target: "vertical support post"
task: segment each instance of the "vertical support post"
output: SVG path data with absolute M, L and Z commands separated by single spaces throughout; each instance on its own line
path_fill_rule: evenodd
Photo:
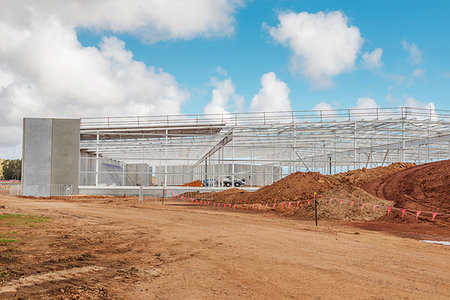
M 356 167 L 356 155 L 357 151 L 356 147 L 357 147 L 356 143 L 356 139 L 357 133 L 356 134 L 357 129 L 357 125 L 355 124 L 357 124 L 355 121 L 354 126 L 354 138 L 353 136 L 354 141 L 353 145 L 354 149 L 354 156 L 353 154 L 354 160 L 354 170 L 358 169 Z
M 164 173 L 164 188 L 168 187 L 167 186 L 167 176 L 168 170 L 167 166 L 168 160 L 167 162 L 168 156 L 168 148 L 167 150 L 168 144 L 168 129 L 166 129 L 165 132 L 165 156 Z
M 99 182 L 99 132 L 97 131 L 96 148 L 96 165 L 95 186 L 98 186 Z
M 400 157 L 401 162 L 405 163 L 405 121 L 406 120 L 402 119 L 401 127 L 402 133 L 402 139 Z
M 329 175 L 332 175 L 332 158 L 333 157 L 329 156 Z
M 235 178 L 235 150 L 234 133 L 234 129 L 232 132 L 232 177 L 231 175 L 232 181 L 231 186 L 234 186 Z
M 123 161 L 122 163 L 122 186 L 125 186 L 125 169 L 126 165 Z
M 315 192 L 314 196 L 315 210 L 315 226 L 318 226 L 318 220 L 317 205 L 317 195 Z
M 141 185 L 139 188 L 139 201 L 140 205 L 142 203 L 143 205 L 143 188 Z
M 209 186 L 208 181 L 208 158 L 206 158 L 205 161 L 205 172 L 204 176 L 205 180 L 205 186 Z
M 253 176 L 254 178 L 253 171 L 253 167 L 254 159 L 253 154 L 254 156 L 254 151 L 253 136 L 252 138 L 251 155 L 250 177 L 250 187 L 254 186 L 253 185 Z

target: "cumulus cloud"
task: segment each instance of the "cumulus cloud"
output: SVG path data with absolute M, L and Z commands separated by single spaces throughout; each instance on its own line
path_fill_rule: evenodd
M 76 1 L 64 0 L 4 0 L 0 12 L 0 125 L 0 156 L 10 156 L 11 151 L 16 151 L 15 156 L 20 155 L 21 123 L 22 117 L 74 117 L 100 115 L 176 114 L 181 112 L 181 104 L 189 98 L 189 93 L 180 87 L 176 79 L 161 69 L 146 66 L 143 62 L 136 61 L 131 52 L 126 50 L 124 42 L 114 37 L 104 37 L 98 47 L 84 47 L 77 39 L 77 29 L 82 28 L 99 32 L 117 32 L 133 34 L 148 42 L 172 39 L 187 39 L 197 37 L 225 36 L 234 33 L 234 11 L 244 3 L 239 0 L 193 0 L 187 1 L 131 0 L 126 2 L 117 0 L 82 0 Z M 242 106 L 243 99 L 239 99 L 235 102 Z
M 422 69 L 415 69 L 412 74 L 411 77 L 414 78 L 419 78 L 424 76 L 425 75 L 425 71 Z
M 367 97 L 362 97 L 357 99 L 356 106 L 352 108 L 357 109 L 369 109 L 378 108 L 378 106 L 375 100 L 371 98 Z
M 438 118 L 438 114 L 436 113 L 435 104 L 432 102 L 421 102 L 412 97 L 408 97 L 405 101 L 404 106 L 407 107 L 413 108 L 413 112 L 415 113 L 413 117 L 417 119 L 427 119 L 431 117 L 431 120 L 437 120 Z
M 293 72 L 298 72 L 306 79 L 311 82 L 312 86 L 318 88 L 327 88 L 333 85 L 332 77 L 354 69 L 356 60 L 363 43 L 363 39 L 358 28 L 349 24 L 348 19 L 342 12 L 338 11 L 328 13 L 320 12 L 315 14 L 304 12 L 297 13 L 291 12 L 280 13 L 278 17 L 280 23 L 275 27 L 269 27 L 269 32 L 272 38 L 279 43 L 290 48 L 292 52 L 290 63 Z
M 244 103 L 244 99 L 242 96 L 235 94 L 235 87 L 232 82 L 230 78 L 222 81 L 218 81 L 214 78 L 212 81 L 214 88 L 212 92 L 212 97 L 210 102 L 206 105 L 204 109 L 204 113 L 209 114 L 228 114 L 230 109 L 234 109 L 236 111 L 242 111 Z
M 367 97 L 362 97 L 357 99 L 355 106 L 352 107 L 351 113 L 351 117 L 353 120 L 366 119 L 372 119 L 377 118 L 376 111 L 379 107 L 375 100 L 371 98 Z M 316 104 L 314 108 L 320 116 L 324 119 L 340 119 L 339 118 L 336 108 L 332 104 L 325 102 L 321 102 Z M 346 112 L 345 115 L 340 116 L 347 118 Z
M 422 60 L 421 50 L 419 49 L 415 43 L 409 43 L 405 41 L 402 41 L 402 45 L 404 50 L 408 52 L 409 56 L 410 59 L 413 64 L 420 64 Z
M 435 104 L 432 102 L 421 102 L 412 97 L 408 97 L 405 101 L 404 106 L 407 107 L 415 108 L 433 110 L 434 112 L 435 108 Z
M 270 72 L 265 74 L 261 78 L 261 88 L 258 94 L 253 97 L 250 106 L 250 111 L 252 112 L 287 111 L 291 111 L 291 106 L 289 96 L 290 91 L 286 83 L 276 78 L 276 73 Z
M 326 102 L 321 102 L 317 104 L 316 104 L 313 109 L 316 110 L 318 115 L 321 119 L 322 120 L 332 119 L 336 119 L 338 117 L 337 114 L 336 108 L 332 105 Z
M 131 52 L 126 50 L 124 42 L 114 37 L 104 38 L 98 48 L 92 47 L 82 47 L 77 40 L 75 30 L 56 25 L 53 19 L 50 24 L 41 23 L 37 26 L 25 29 L 26 33 L 14 47 L 7 43 L 8 39 L 0 34 L 0 43 L 6 42 L 0 51 L 0 61 L 4 61 L 0 68 L 3 80 L 0 84 L 2 90 L 0 102 L 8 110 L 2 112 L 8 121 L 18 124 L 23 116 L 83 116 L 97 114 L 144 114 L 179 113 L 181 103 L 187 99 L 189 94 L 180 88 L 174 77 L 164 71 L 146 67 L 144 63 L 135 61 Z M 15 33 L 14 28 L 10 28 L 9 33 Z
M 33 15 L 58 16 L 63 21 L 65 26 L 117 32 L 125 32 L 140 36 L 143 40 L 151 43 L 162 40 L 173 39 L 188 39 L 198 36 L 208 37 L 217 36 L 226 36 L 233 33 L 235 20 L 233 15 L 238 7 L 243 6 L 243 0 L 152 0 L 130 0 L 126 1 L 118 0 L 80 0 L 76 1 L 70 0 L 3 0 L 0 18 L 10 23 L 23 24 L 28 22 L 24 14 L 24 10 Z
M 362 57 L 363 61 L 363 66 L 370 69 L 377 69 L 381 67 L 382 65 L 381 57 L 383 53 L 383 51 L 381 48 L 377 48 L 371 52 L 365 52 Z

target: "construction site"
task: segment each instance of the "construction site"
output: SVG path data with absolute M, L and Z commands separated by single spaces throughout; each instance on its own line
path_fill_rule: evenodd
M 76 299 L 261 298 L 448 298 L 450 283 L 448 275 L 450 232 L 450 111 L 400 107 L 388 108 L 252 113 L 83 118 L 79 119 L 24 119 L 22 181 L 18 183 L 0 184 L 1 233 L 0 246 L 0 297 Z

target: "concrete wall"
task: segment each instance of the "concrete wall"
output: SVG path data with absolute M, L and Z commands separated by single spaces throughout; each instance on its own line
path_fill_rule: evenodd
M 52 119 L 32 119 L 26 118 L 23 122 L 23 137 L 22 178 L 22 193 L 26 196 L 50 196 L 51 172 L 52 129 Z
M 22 193 L 26 196 L 43 196 L 43 197 L 60 194 L 66 185 L 71 185 L 73 194 L 78 194 L 79 154 L 80 126 L 80 119 L 59 119 L 37 118 L 25 118 L 23 125 L 23 152 L 22 175 Z
M 193 167 L 189 165 L 179 165 L 177 166 L 167 166 L 167 185 L 180 185 L 194 181 Z M 157 166 L 155 174 L 155 185 L 164 185 L 164 181 L 165 177 L 164 175 L 165 167 L 163 166 Z
M 150 167 L 146 164 L 144 163 L 140 163 L 142 164 L 127 164 L 126 167 L 127 175 L 128 173 L 129 182 L 130 183 L 126 185 L 137 186 L 146 186 L 151 185 L 152 177 L 152 168 Z
M 79 159 L 80 137 L 80 119 L 52 119 L 52 134 L 51 171 L 51 183 L 55 185 L 64 185 L 71 184 L 73 187 L 72 194 L 78 194 Z

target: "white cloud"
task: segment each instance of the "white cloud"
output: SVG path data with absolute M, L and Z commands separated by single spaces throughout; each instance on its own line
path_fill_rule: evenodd
M 437 120 L 438 116 L 435 110 L 435 104 L 432 102 L 421 102 L 412 97 L 408 97 L 405 101 L 404 106 L 407 107 L 412 108 L 412 110 L 415 114 L 414 113 L 414 118 L 421 119 L 427 119 L 431 117 L 432 120 Z
M 125 43 L 114 37 L 104 37 L 98 47 L 83 47 L 78 40 L 76 30 L 80 28 L 101 32 L 128 33 L 139 37 L 146 42 L 175 39 L 188 39 L 196 37 L 228 36 L 234 33 L 234 13 L 243 4 L 243 0 L 168 0 L 164 1 L 156 0 L 77 0 L 3 0 L 0 12 L 0 128 L 0 156 L 10 156 L 11 151 L 15 151 L 15 156 L 20 155 L 21 121 L 23 117 L 73 117 L 99 115 L 176 114 L 181 112 L 181 104 L 189 98 L 189 93 L 180 88 L 174 77 L 160 69 L 148 67 L 143 63 L 133 59 L 133 54 L 125 49 Z M 236 97 L 235 106 L 242 106 L 243 100 Z
M 273 111 L 271 112 L 282 111 L 291 111 L 291 106 L 289 96 L 290 91 L 286 83 L 276 78 L 276 73 L 270 72 L 265 74 L 261 78 L 261 88 L 258 94 L 254 96 L 251 102 L 250 107 L 250 112 L 266 112 Z
M 316 104 L 313 109 L 316 110 L 318 115 L 321 119 L 321 120 L 332 119 L 336 119 L 337 117 L 337 113 L 336 108 L 332 105 L 326 102 L 321 102 L 317 104 Z
M 363 61 L 363 66 L 370 69 L 376 69 L 381 67 L 382 65 L 381 57 L 383 52 L 382 48 L 377 48 L 371 52 L 365 52 L 362 57 Z
M 362 97 L 357 99 L 356 106 L 355 105 L 354 109 L 371 109 L 378 108 L 378 106 L 375 100 L 371 98 L 367 97 Z
M 367 97 L 362 97 L 357 99 L 356 105 L 353 109 L 351 113 L 352 118 L 355 119 L 373 119 L 377 118 L 377 110 L 379 107 L 374 99 Z
M 3 0 L 0 18 L 8 22 L 22 25 L 28 22 L 25 12 L 30 15 L 57 16 L 63 21 L 64 25 L 72 28 L 77 27 L 98 30 L 106 30 L 116 32 L 127 32 L 139 36 L 144 40 L 151 43 L 162 40 L 173 39 L 188 39 L 198 36 L 208 37 L 217 36 L 226 36 L 233 33 L 235 20 L 233 15 L 237 9 L 243 5 L 243 0 L 151 0 L 130 0 L 126 1 L 120 0 L 80 0 L 76 1 L 70 0 Z
M 413 64 L 420 64 L 422 60 L 421 50 L 419 49 L 415 43 L 407 43 L 406 41 L 402 41 L 402 45 L 404 50 L 408 52 L 409 56 L 410 59 Z
M 414 78 L 419 78 L 424 76 L 425 75 L 425 71 L 422 69 L 415 69 L 412 74 L 411 77 Z
M 357 99 L 356 104 L 351 111 L 351 117 L 353 120 L 364 119 L 373 119 L 377 117 L 376 112 L 377 108 L 379 107 L 374 99 L 367 97 L 362 97 Z M 321 119 L 338 119 L 343 117 L 348 118 L 346 111 L 343 115 L 341 111 L 341 117 L 338 116 L 338 112 L 335 107 L 331 104 L 326 102 L 320 102 L 314 106 L 314 110 L 317 110 L 318 115 L 323 117 Z
M 434 110 L 435 108 L 435 106 L 433 102 L 429 102 L 425 103 L 419 101 L 412 97 L 408 97 L 405 102 L 405 106 L 408 107 L 426 109 L 430 109 Z
M 213 78 L 212 83 L 214 87 L 212 94 L 212 98 L 210 102 L 206 105 L 204 109 L 204 113 L 209 114 L 228 114 L 230 109 L 234 108 L 235 111 L 242 111 L 244 102 L 244 98 L 242 96 L 235 94 L 235 87 L 232 82 L 230 78 L 222 81 L 218 81 Z M 230 100 L 234 101 L 232 104 Z
M 229 75 L 228 74 L 227 71 L 220 66 L 218 66 L 215 68 L 215 72 L 220 75 L 225 76 Z
M 315 14 L 310 14 L 306 12 L 295 13 L 293 12 L 282 13 L 278 15 L 279 22 L 278 27 L 269 27 L 269 33 L 275 41 L 290 48 L 292 52 L 291 61 L 291 67 L 294 72 L 298 72 L 312 84 L 315 88 L 327 88 L 333 85 L 332 78 L 339 74 L 353 70 L 355 67 L 355 62 L 363 42 L 359 29 L 357 27 L 349 25 L 347 17 L 341 11 L 335 11 L 327 13 L 319 12 Z
M 124 49 L 124 42 L 112 37 L 103 39 L 99 49 L 82 47 L 76 39 L 74 30 L 55 25 L 53 20 L 51 24 L 41 23 L 38 27 L 29 28 L 24 38 L 14 47 L 3 47 L 0 51 L 0 61 L 5 62 L 0 68 L 3 78 L 10 78 L 1 83 L 0 103 L 9 109 L 1 110 L 8 121 L 18 124 L 23 116 L 75 116 L 98 115 L 180 113 L 180 104 L 189 97 L 188 93 L 180 89 L 176 80 L 169 74 L 153 68 L 147 68 L 144 63 L 133 60 L 132 53 Z M 0 43 L 7 43 L 8 39 L 0 35 Z

